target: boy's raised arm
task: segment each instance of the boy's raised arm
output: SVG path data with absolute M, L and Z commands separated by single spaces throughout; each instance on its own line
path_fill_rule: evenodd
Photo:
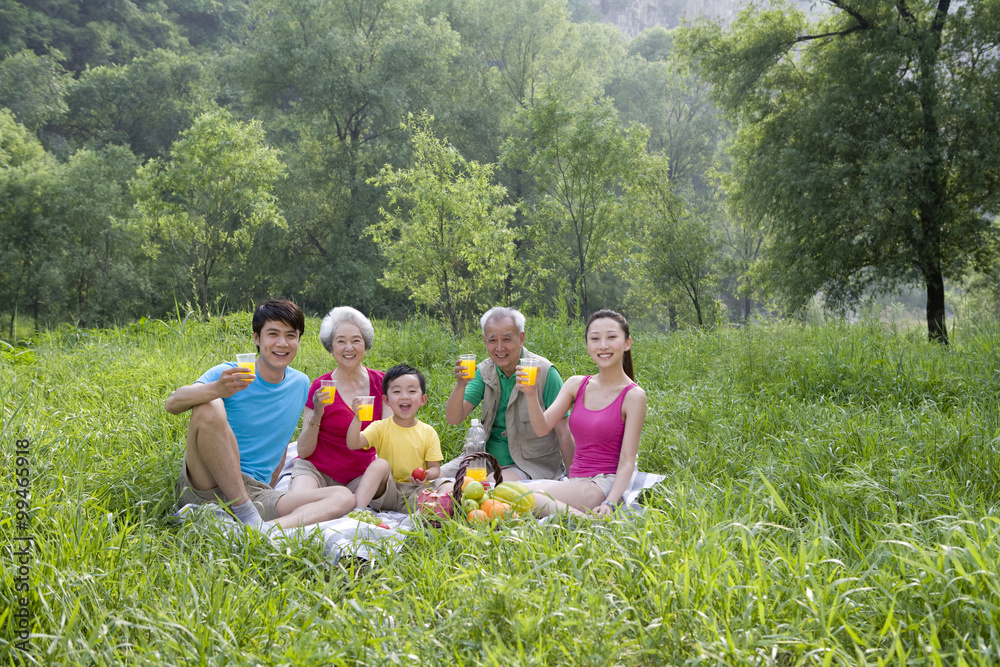
M 353 450 L 366 449 L 369 447 L 367 440 L 361 433 L 361 423 L 355 407 L 355 413 L 349 426 L 346 436 L 346 443 L 349 449 Z M 356 397 L 355 402 L 359 401 Z

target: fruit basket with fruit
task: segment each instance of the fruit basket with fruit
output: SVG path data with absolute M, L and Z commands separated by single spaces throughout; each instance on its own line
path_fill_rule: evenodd
M 507 482 L 503 480 L 501 468 L 495 457 L 484 451 L 465 455 L 460 464 L 453 493 L 455 511 L 466 517 L 470 523 L 481 522 L 485 523 L 521 515 L 529 512 L 534 508 L 535 502 L 533 493 L 523 484 L 513 481 Z M 477 463 L 481 465 L 485 459 L 487 469 L 494 475 L 495 487 L 489 488 L 488 482 L 484 483 L 466 476 L 466 472 L 471 465 Z

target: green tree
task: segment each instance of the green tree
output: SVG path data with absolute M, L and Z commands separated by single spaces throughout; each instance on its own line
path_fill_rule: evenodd
M 0 0 L 0 55 L 8 55 L 26 48 L 43 55 L 53 48 L 64 54 L 66 68 L 78 74 L 89 67 L 126 63 L 145 52 L 156 48 L 181 49 L 187 44 L 179 29 L 169 18 L 168 2 L 161 0 L 95 1 L 83 0 L 47 0 L 43 2 L 29 2 L 13 0 Z
M 591 312 L 588 284 L 600 272 L 620 268 L 632 248 L 630 241 L 634 228 L 628 215 L 624 192 L 642 164 L 648 133 L 640 126 L 623 127 L 609 100 L 602 99 L 580 108 L 573 108 L 553 97 L 545 97 L 520 114 L 521 135 L 516 135 L 507 142 L 502 158 L 505 164 L 523 170 L 534 179 L 535 196 L 524 203 L 529 236 L 532 242 L 531 257 L 525 261 L 533 267 L 528 277 L 536 285 L 554 282 L 556 278 L 567 278 L 576 299 L 575 307 L 570 309 L 579 317 Z
M 156 49 L 124 65 L 94 67 L 83 72 L 67 98 L 71 110 L 57 129 L 74 144 L 97 148 L 110 144 L 128 146 L 133 153 L 143 158 L 166 157 L 170 147 L 182 130 L 190 126 L 198 115 L 216 107 L 212 99 L 214 85 L 198 58 Z
M 512 130 L 512 120 L 517 110 L 531 105 L 536 98 L 555 78 L 554 70 L 567 45 L 574 42 L 573 28 L 568 19 L 565 3 L 555 0 L 427 0 L 424 16 L 445 15 L 453 29 L 461 35 L 461 47 L 452 64 L 454 84 L 447 89 L 450 97 L 434 111 L 437 127 L 448 130 L 450 138 L 465 157 L 483 162 L 495 162 L 503 143 Z M 527 186 L 518 174 L 499 171 L 499 176 L 515 197 Z
M 228 44 L 244 40 L 249 16 L 249 0 L 167 0 L 168 10 L 165 14 L 187 39 L 191 46 L 201 50 L 210 49 L 217 50 Z
M 139 253 L 141 238 L 128 224 L 133 202 L 128 193 L 128 184 L 139 162 L 125 147 L 110 146 L 100 151 L 79 151 L 63 163 L 44 151 L 28 129 L 15 123 L 9 112 L 0 109 L 0 298 L 12 332 L 16 312 L 32 316 L 36 327 L 69 319 L 82 326 L 101 326 L 147 312 L 152 297 L 143 256 Z
M 686 203 L 675 193 L 670 181 L 668 160 L 661 156 L 649 156 L 641 172 L 629 185 L 630 214 L 643 222 L 641 244 L 637 265 L 639 275 L 633 279 L 635 287 L 648 308 L 653 293 L 663 299 L 671 314 L 671 326 L 675 324 L 676 304 L 683 301 L 691 306 L 697 326 L 704 326 L 709 308 L 714 304 L 719 280 L 718 270 L 720 261 L 719 244 L 716 222 L 718 205 L 711 200 L 711 195 L 691 196 Z
M 768 223 L 769 249 L 759 270 L 798 307 L 820 291 L 831 305 L 852 304 L 869 290 L 886 291 L 904 283 L 922 284 L 927 294 L 926 314 L 929 338 L 947 344 L 944 280 L 960 280 L 976 263 L 987 264 L 1000 192 L 1000 97 L 1000 52 L 996 47 L 1000 26 L 1000 2 L 953 3 L 948 0 L 830 0 L 831 12 L 817 25 L 809 25 L 802 14 L 786 7 L 745 12 L 726 35 L 718 25 L 704 24 L 685 34 L 685 49 L 716 88 L 719 101 L 740 126 L 734 151 L 734 197 L 745 216 Z
M 766 237 L 760 226 L 752 224 L 739 216 L 731 214 L 724 216 L 724 223 L 721 229 L 722 246 L 727 251 L 725 264 L 730 268 L 724 281 L 729 283 L 729 291 L 737 300 L 739 319 L 745 322 L 749 321 L 760 292 L 754 279 L 754 266 L 763 257 Z
M 245 49 L 236 54 L 231 67 L 253 110 L 264 117 L 289 158 L 291 176 L 281 190 L 281 200 L 290 224 L 285 242 L 289 256 L 271 270 L 280 274 L 287 293 L 300 294 L 305 305 L 326 310 L 333 303 L 348 303 L 366 310 L 396 295 L 379 288 L 380 260 L 376 246 L 363 231 L 378 219 L 379 194 L 369 180 L 384 163 L 403 164 L 410 148 L 400 127 L 410 109 L 434 109 L 455 84 L 449 72 L 450 58 L 459 48 L 458 37 L 442 19 L 422 20 L 418 5 L 407 0 L 350 0 L 338 3 L 273 0 L 254 1 L 254 28 Z
M 66 234 L 51 214 L 54 189 L 60 178 L 61 168 L 58 162 L 44 150 L 32 132 L 17 122 L 8 110 L 0 108 L 0 300 L 10 316 L 11 336 L 17 311 L 30 313 L 37 329 L 50 301 L 60 298 L 57 289 L 59 267 L 52 260 L 57 257 Z
M 149 313 L 151 302 L 155 301 L 149 275 L 150 269 L 140 251 L 141 237 L 130 223 L 134 202 L 129 193 L 129 182 L 135 175 L 140 162 L 126 147 L 108 146 L 98 151 L 82 150 L 74 154 L 65 165 L 54 191 L 53 216 L 66 231 L 60 262 L 62 317 L 70 317 L 80 326 L 106 326 L 117 321 Z
M 674 185 L 692 187 L 714 163 L 719 142 L 726 135 L 726 128 L 712 104 L 708 82 L 695 75 L 673 49 L 671 34 L 662 28 L 655 28 L 643 32 L 628 44 L 628 58 L 623 60 L 606 85 L 605 92 L 613 99 L 623 121 L 641 123 L 649 130 L 648 152 L 669 157 L 669 179 Z
M 474 51 L 479 62 L 482 89 L 492 98 L 500 97 L 519 107 L 532 105 L 539 93 L 551 82 L 551 69 L 561 48 L 569 41 L 572 29 L 564 3 L 551 0 L 472 0 L 453 10 L 459 16 L 453 23 Z
M 544 94 L 557 94 L 564 99 L 586 100 L 598 94 L 605 78 L 624 55 L 623 38 L 613 27 L 601 23 L 575 24 L 570 22 L 566 4 L 557 0 L 470 0 L 459 3 L 439 0 L 429 2 L 429 11 L 439 11 L 446 15 L 453 28 L 461 34 L 463 49 L 473 57 L 468 67 L 473 73 L 479 98 L 476 105 L 494 105 L 511 110 L 532 105 Z
M 203 316 L 208 318 L 212 304 L 213 277 L 231 274 L 233 267 L 242 263 L 257 233 L 269 227 L 284 227 L 286 223 L 272 193 L 275 183 L 286 174 L 277 152 L 265 144 L 262 127 L 258 121 L 246 123 L 235 121 L 227 111 L 219 110 L 198 117 L 191 128 L 183 132 L 171 151 L 171 161 L 152 159 L 139 169 L 132 187 L 141 224 L 149 231 L 153 242 L 150 248 L 154 257 L 165 251 L 176 261 L 178 288 L 197 304 Z
M 405 292 L 415 304 L 444 315 L 456 335 L 461 333 L 460 322 L 491 303 L 506 281 L 513 261 L 513 231 L 508 227 L 513 215 L 513 207 L 504 203 L 506 189 L 492 182 L 493 167 L 466 160 L 447 141 L 436 138 L 430 127 L 431 118 L 411 119 L 407 126 L 412 133 L 413 165 L 406 169 L 383 168 L 372 182 L 388 190 L 388 205 L 380 210 L 383 219 L 367 231 L 381 248 L 387 260 L 383 283 L 390 288 Z
M 23 50 L 0 61 L 0 107 L 10 108 L 18 122 L 36 132 L 48 122 L 64 114 L 68 109 L 65 98 L 72 81 L 71 75 L 58 64 L 58 53 L 51 56 L 37 56 L 30 51 Z
M 712 104 L 709 83 L 695 74 L 673 46 L 673 34 L 660 27 L 646 30 L 627 44 L 628 58 L 623 60 L 604 88 L 625 121 L 641 123 L 650 130 L 646 149 L 653 155 L 667 158 L 665 163 L 653 157 L 650 173 L 635 191 L 640 206 L 639 219 L 646 219 L 641 266 L 645 269 L 633 287 L 635 294 L 659 294 L 668 312 L 671 328 L 681 319 L 689 319 L 701 326 L 713 319 L 710 312 L 723 284 L 737 282 L 740 278 L 724 276 L 724 267 L 737 265 L 725 262 L 724 247 L 720 242 L 727 227 L 721 192 L 716 189 L 710 175 L 727 128 Z M 650 306 L 649 298 L 641 298 L 642 305 Z

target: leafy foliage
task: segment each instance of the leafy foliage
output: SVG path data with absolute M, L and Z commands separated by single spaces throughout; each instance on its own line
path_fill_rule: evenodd
M 178 262 L 178 291 L 188 294 L 206 318 L 210 315 L 212 280 L 217 274 L 225 275 L 238 265 L 253 243 L 258 230 L 268 227 L 282 227 L 286 224 L 274 201 L 272 187 L 285 173 L 276 151 L 264 143 L 259 122 L 239 123 L 224 109 L 202 115 L 173 145 L 170 162 L 153 159 L 140 168 L 132 186 L 141 225 L 147 229 L 153 245 L 149 246 L 152 253 L 166 252 Z
M 709 85 L 693 73 L 674 48 L 672 35 L 662 28 L 653 28 L 639 35 L 628 44 L 629 57 L 622 60 L 618 69 L 609 79 L 605 89 L 609 97 L 613 98 L 624 122 L 640 123 L 649 130 L 648 152 L 668 157 L 668 179 L 677 186 L 689 189 L 712 167 L 720 140 L 724 134 L 724 124 L 712 105 Z
M 749 12 L 729 37 L 716 27 L 681 33 L 652 28 L 629 40 L 580 3 L 551 0 L 345 0 L 140 0 L 96 2 L 0 0 L 0 105 L 41 142 L 51 159 L 25 192 L 11 230 L 0 230 L 0 253 L 16 263 L 0 282 L 11 286 L 18 271 L 25 281 L 0 308 L 14 330 L 18 316 L 45 327 L 67 321 L 94 325 L 191 306 L 210 311 L 222 312 L 274 296 L 291 297 L 311 313 L 346 303 L 378 317 L 403 318 L 422 307 L 382 280 L 386 260 L 368 230 L 379 222 L 385 194 L 371 181 L 385 165 L 404 171 L 414 166 L 410 136 L 399 128 L 409 114 L 433 116 L 432 133 L 447 140 L 467 160 L 490 166 L 514 208 L 512 248 L 519 267 L 486 298 L 561 319 L 605 305 L 682 325 L 720 320 L 729 305 L 731 320 L 811 300 L 818 289 L 835 305 L 909 281 L 924 281 L 935 304 L 928 312 L 943 313 L 943 284 L 973 273 L 992 290 L 1000 240 L 994 230 L 996 130 L 996 3 L 943 3 L 939 33 L 930 1 L 862 0 L 807 17 L 793 11 Z M 144 225 L 131 225 L 119 181 L 134 158 L 166 164 L 181 133 L 219 106 L 239 122 L 257 121 L 267 144 L 280 150 L 288 177 L 276 180 L 269 193 L 287 225 L 259 225 L 237 254 L 217 260 L 231 265 L 202 274 L 197 297 L 187 268 L 165 254 L 136 255 Z M 669 191 L 683 201 L 685 232 L 674 223 L 649 235 L 664 219 L 628 183 L 638 154 L 667 158 Z M 677 260 L 699 260 L 697 298 L 689 280 L 653 278 L 648 258 L 665 250 Z M 59 183 L 80 151 L 78 163 L 95 169 L 93 190 Z M 693 7 L 685 0 L 645 11 L 673 22 Z M 67 242 L 33 243 L 12 228 L 59 233 Z M 735 143 L 713 99 L 745 130 Z M 105 250 L 74 251 L 68 239 L 87 244 L 100 238 Z M 852 263 L 844 277 L 824 273 L 841 259 Z M 693 45 L 699 71 L 676 44 Z M 732 146 L 734 179 L 723 149 Z M 644 150 L 632 139 L 646 131 Z M 605 20 L 618 9 L 603 6 Z
M 719 102 L 741 124 L 734 152 L 735 207 L 747 219 L 765 221 L 770 231 L 768 252 L 760 272 L 798 307 L 820 290 L 831 304 L 854 304 L 866 290 L 886 291 L 901 284 L 920 283 L 926 287 L 928 332 L 932 339 L 948 341 L 944 321 L 944 279 L 960 280 L 975 263 L 985 264 L 996 230 L 992 220 L 1000 205 L 999 128 L 983 120 L 998 115 L 996 42 L 997 4 L 992 2 L 950 6 L 949 2 L 893 2 L 873 0 L 853 6 L 839 3 L 820 25 L 809 25 L 801 14 L 782 6 L 768 11 L 747 11 L 726 36 L 718 26 L 703 25 L 685 34 L 686 49 L 717 88 Z
M 4 302 L 14 306 L 10 309 L 10 327 L 13 332 L 15 314 L 19 306 L 30 312 L 37 327 L 45 309 L 44 305 L 54 294 L 54 274 L 57 270 L 59 253 L 50 251 L 49 243 L 58 241 L 65 232 L 51 216 L 49 210 L 50 196 L 58 181 L 60 167 L 54 158 L 44 151 L 39 141 L 5 109 L 0 109 L 0 214 L 0 261 L 0 291 Z
M 71 82 L 70 76 L 57 62 L 58 56 L 38 56 L 26 50 L 10 56 L 0 61 L 0 106 L 11 110 L 18 122 L 32 130 L 36 130 L 65 113 L 68 109 L 65 98 Z
M 90 68 L 126 64 L 135 58 L 158 48 L 179 52 L 194 47 L 218 47 L 238 38 L 247 16 L 247 3 L 243 0 L 139 0 L 100 2 L 77 0 L 47 0 L 43 2 L 26 2 L 22 0 L 0 0 L 0 58 L 28 49 L 39 55 L 47 55 L 52 48 L 58 49 L 68 70 L 79 74 Z
M 8 19 L 2 45 L 12 53 L 26 48 L 43 55 L 53 45 L 65 55 L 67 69 L 79 73 L 88 67 L 126 63 L 144 52 L 157 48 L 180 49 L 185 43 L 177 28 L 162 12 L 165 8 L 164 3 L 157 0 L 136 0 L 132 2 L 84 2 L 77 0 L 50 0 L 44 3 L 31 3 L 14 0 L 3 0 L 3 11 Z
M 568 276 L 576 299 L 576 315 L 584 317 L 591 312 L 587 280 L 596 273 L 620 267 L 628 251 L 631 227 L 622 195 L 641 164 L 647 133 L 641 126 L 622 126 L 614 109 L 606 99 L 575 109 L 555 97 L 548 97 L 520 113 L 521 135 L 512 137 L 505 146 L 504 163 L 522 169 L 533 177 L 537 194 L 526 205 L 526 217 L 530 222 L 529 234 L 534 248 L 529 261 L 536 266 L 526 280 L 530 289 L 557 276 Z
M 666 159 L 649 157 L 646 168 L 630 187 L 633 217 L 646 221 L 641 239 L 641 252 L 634 282 L 640 299 L 645 301 L 647 309 L 652 305 L 650 296 L 657 293 L 668 303 L 686 302 L 693 310 L 696 324 L 703 327 L 708 321 L 719 279 L 719 238 L 715 227 L 717 204 L 706 197 L 699 198 L 692 194 L 686 206 L 671 188 Z
M 54 193 L 53 214 L 62 220 L 67 233 L 61 271 L 64 308 L 80 326 L 105 326 L 123 319 L 139 317 L 151 301 L 155 301 L 150 277 L 139 270 L 142 260 L 139 235 L 134 231 L 131 219 L 134 202 L 129 191 L 129 181 L 134 177 L 139 161 L 128 149 L 112 145 L 98 151 L 80 150 L 68 160 Z
M 388 204 L 381 211 L 382 221 L 370 227 L 368 232 L 380 246 L 388 262 L 382 282 L 389 287 L 406 292 L 413 302 L 432 311 L 442 313 L 457 336 L 461 321 L 472 318 L 477 311 L 488 308 L 507 281 L 512 269 L 514 233 L 508 225 L 513 216 L 513 207 L 502 203 L 506 194 L 505 188 L 492 182 L 492 167 L 465 160 L 450 144 L 435 137 L 430 128 L 431 118 L 425 116 L 408 122 L 413 144 L 413 166 L 408 169 L 383 168 L 372 182 L 387 189 Z
M 133 203 L 127 188 L 139 162 L 126 148 L 110 146 L 98 151 L 78 151 L 63 164 L 44 151 L 39 142 L 7 113 L 0 110 L 0 215 L 5 221 L 0 227 L 0 250 L 4 260 L 0 275 L 0 288 L 10 312 L 9 328 L 12 337 L 18 310 L 31 314 L 36 325 L 68 319 L 86 326 L 104 326 L 125 317 L 137 317 L 151 300 L 150 279 L 140 271 L 139 238 L 129 225 Z
M 255 26 L 245 46 L 235 54 L 231 69 L 249 107 L 274 121 L 276 142 L 288 154 L 291 177 L 279 193 L 289 223 L 289 233 L 281 239 L 283 262 L 267 263 L 283 293 L 300 296 L 305 306 L 321 311 L 333 303 L 352 304 L 367 312 L 398 300 L 390 291 L 378 290 L 382 259 L 364 231 L 378 219 L 379 195 L 369 181 L 385 163 L 404 164 L 409 149 L 400 128 L 409 110 L 434 109 L 438 99 L 448 99 L 448 61 L 458 47 L 458 37 L 445 22 L 434 17 L 424 20 L 415 4 L 399 0 L 354 0 L 344 3 L 261 1 L 253 3 Z
M 135 59 L 126 65 L 96 67 L 84 71 L 69 94 L 68 103 L 72 110 L 56 128 L 75 143 L 96 147 L 112 144 L 128 146 L 133 153 L 143 158 L 166 157 L 172 144 L 181 132 L 191 126 L 197 116 L 215 107 L 212 97 L 213 85 L 205 68 L 196 56 L 185 56 L 162 50 L 156 50 Z

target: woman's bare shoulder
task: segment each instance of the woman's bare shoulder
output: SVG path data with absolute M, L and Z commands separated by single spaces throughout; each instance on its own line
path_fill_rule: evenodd
M 631 403 L 633 405 L 645 407 L 647 403 L 647 396 L 645 390 L 639 385 L 637 384 L 630 388 L 625 397 L 625 404 L 627 405 Z

